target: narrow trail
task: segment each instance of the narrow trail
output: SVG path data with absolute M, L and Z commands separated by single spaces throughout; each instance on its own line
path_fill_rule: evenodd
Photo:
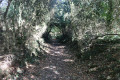
M 72 53 L 69 53 L 68 50 L 65 45 L 62 45 L 58 43 L 52 43 L 54 44 L 49 44 L 49 47 L 47 47 L 47 54 L 46 58 L 42 60 L 38 60 L 38 63 L 33 64 L 35 65 L 30 65 L 28 66 L 28 70 L 24 73 L 24 77 L 23 75 L 20 80 L 96 80 L 98 79 L 94 79 L 93 76 L 85 74 L 84 70 L 86 70 L 80 66 L 82 65 L 77 65 L 79 64 L 74 62 L 74 58 L 72 57 Z

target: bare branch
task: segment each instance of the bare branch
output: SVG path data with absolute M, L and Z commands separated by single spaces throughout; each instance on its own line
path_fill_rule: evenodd
M 0 0 L 0 4 L 1 4 L 3 0 Z
M 8 5 L 4 14 L 4 18 L 5 20 L 7 15 L 10 5 L 12 0 L 8 0 Z

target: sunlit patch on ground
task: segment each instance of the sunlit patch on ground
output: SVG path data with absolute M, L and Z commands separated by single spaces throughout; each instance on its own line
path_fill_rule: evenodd
M 51 56 L 71 56 L 63 52 L 67 52 L 67 51 L 65 51 L 66 49 L 65 49 L 65 46 L 58 44 L 53 43 L 53 45 L 47 45 L 46 50 L 45 50 L 47 54 L 51 55 Z M 58 45 L 57 47 L 56 45 Z M 54 45 L 54 46 L 53 45 Z M 49 46 L 49 47 L 48 46 Z M 56 46 L 56 47 L 55 46 Z
M 29 63 L 25 62 L 26 66 L 26 68 L 34 68 L 36 66 Z
M 67 62 L 74 62 L 74 60 L 70 59 L 65 59 L 62 61 Z
M 56 66 L 46 66 L 48 67 L 44 67 L 43 69 L 47 69 L 51 70 L 57 75 L 61 74 L 56 70 Z
M 36 77 L 33 75 L 31 75 L 31 78 L 34 79 Z
M 30 80 L 28 79 L 33 80 L 95 80 L 97 79 L 93 79 L 89 78 L 89 76 L 83 74 L 82 69 L 81 71 L 81 67 L 77 66 L 79 65 L 74 64 L 74 58 L 70 56 L 72 56 L 72 54 L 70 53 L 68 53 L 68 51 L 65 46 L 58 44 L 60 45 L 54 45 L 56 44 L 51 45 L 49 43 L 46 47 L 46 58 L 44 60 L 40 61 L 39 62 L 38 64 L 34 64 L 34 65 L 27 63 L 28 68 L 26 69 L 28 69 L 26 73 L 25 72 L 25 76 L 26 76 L 28 77 L 23 77 L 24 79 L 22 80 Z
M 58 51 L 56 51 L 55 54 L 60 54 L 60 52 Z
M 4 64 L 0 64 L 0 68 L 3 70 L 6 70 L 8 68 L 8 64 L 6 63 L 2 63 Z

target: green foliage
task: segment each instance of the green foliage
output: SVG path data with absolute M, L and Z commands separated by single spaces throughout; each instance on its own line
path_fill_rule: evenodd
M 51 30 L 50 34 L 53 40 L 54 39 L 55 39 L 62 35 L 61 30 L 57 27 L 53 27 Z
M 45 53 L 42 50 L 41 46 L 44 45 L 44 40 L 56 39 L 63 43 L 67 43 L 71 42 L 73 44 L 74 48 L 76 48 L 77 52 L 76 56 L 85 60 L 86 59 L 90 59 L 101 53 L 104 53 L 108 48 L 111 44 L 118 44 L 120 37 L 119 35 L 105 36 L 102 37 L 102 39 L 96 37 L 100 35 L 103 35 L 107 33 L 115 34 L 119 34 L 120 32 L 120 15 L 119 17 L 120 11 L 120 1 L 118 0 L 13 0 L 10 4 L 10 5 L 5 21 L 1 21 L 5 19 L 2 17 L 5 13 L 6 9 L 7 6 L 2 6 L 0 9 L 0 14 L 3 13 L 3 15 L 1 15 L 1 19 L 0 28 L 1 26 L 4 30 L 3 34 L 5 38 L 5 44 L 4 42 L 6 48 L 9 52 L 17 48 L 22 53 L 24 53 L 23 58 L 25 58 L 23 62 L 26 61 L 34 62 L 34 58 L 37 56 L 35 55 Z M 112 54 L 107 54 L 106 57 L 108 61 L 118 61 L 114 58 L 113 58 Z M 119 71 L 118 67 L 114 70 L 117 72 L 117 70 Z

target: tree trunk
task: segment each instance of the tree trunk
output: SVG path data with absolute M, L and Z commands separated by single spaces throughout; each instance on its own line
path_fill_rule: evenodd
M 0 0 L 0 4 L 1 4 L 3 0 Z
M 112 24 L 111 26 L 112 22 L 112 16 L 113 10 L 113 6 L 112 2 L 114 2 L 112 0 L 108 0 L 108 4 L 109 8 L 107 15 L 107 32 L 110 32 L 112 28 Z
M 10 6 L 12 0 L 8 0 L 8 5 L 4 14 L 4 20 L 5 20 Z

